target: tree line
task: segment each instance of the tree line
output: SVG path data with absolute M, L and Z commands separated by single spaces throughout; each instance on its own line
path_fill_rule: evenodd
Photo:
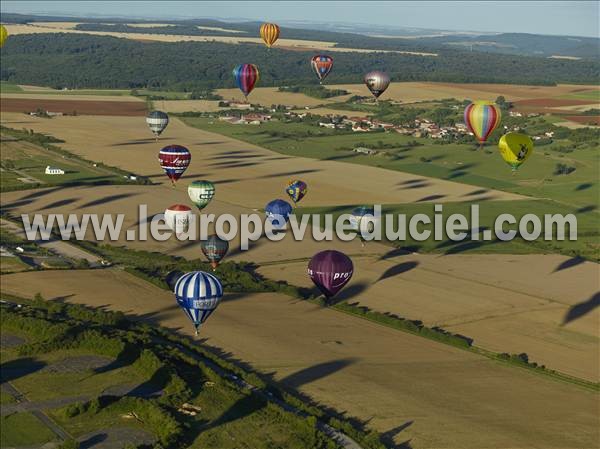
M 234 87 L 231 70 L 237 63 L 251 61 L 259 66 L 261 76 L 258 86 L 317 85 L 317 79 L 309 64 L 313 51 L 294 51 L 276 48 L 267 51 L 264 46 L 255 44 L 232 44 L 216 42 L 142 42 L 105 36 L 54 33 L 50 34 L 20 35 L 11 37 L 3 48 L 0 79 L 11 83 L 45 85 L 57 88 L 141 88 L 186 91 Z M 600 62 L 593 60 L 578 61 L 445 50 L 436 57 L 394 53 L 336 53 L 334 69 L 327 79 L 327 84 L 344 83 L 361 83 L 363 74 L 371 70 L 383 70 L 389 73 L 393 81 L 426 81 L 552 85 L 556 83 L 596 83 L 600 75 Z

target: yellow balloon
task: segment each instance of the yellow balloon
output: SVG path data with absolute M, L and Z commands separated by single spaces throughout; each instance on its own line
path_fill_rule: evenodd
M 0 46 L 1 48 L 4 44 L 8 36 L 8 33 L 6 29 L 3 25 L 0 25 Z
M 529 158 L 533 151 L 533 142 L 531 138 L 524 134 L 510 132 L 504 135 L 500 138 L 498 146 L 502 157 L 506 163 L 510 165 L 514 171 L 524 162 Z

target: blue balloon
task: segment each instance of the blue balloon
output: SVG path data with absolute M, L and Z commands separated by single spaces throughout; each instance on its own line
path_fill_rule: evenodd
M 177 302 L 195 326 L 196 335 L 202 323 L 206 321 L 219 304 L 223 295 L 223 288 L 221 283 L 218 278 L 211 274 L 201 271 L 193 271 L 185 274 L 178 279 L 175 285 L 174 290 Z
M 288 221 L 293 209 L 291 205 L 287 202 L 281 199 L 277 199 L 270 202 L 266 205 L 265 210 L 267 216 L 269 220 L 272 224 L 274 228 L 279 229 L 283 228 Z

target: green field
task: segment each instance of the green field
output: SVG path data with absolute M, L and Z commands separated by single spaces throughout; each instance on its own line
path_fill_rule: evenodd
M 550 145 L 538 146 L 529 160 L 514 175 L 501 158 L 495 146 L 489 145 L 478 151 L 474 145 L 452 143 L 441 145 L 432 143 L 432 139 L 416 138 L 395 133 L 345 133 L 300 123 L 284 123 L 272 122 L 256 126 L 233 125 L 212 119 L 184 117 L 184 121 L 189 125 L 258 145 L 283 154 L 328 160 L 335 160 L 373 166 L 468 184 L 485 188 L 502 190 L 540 198 L 552 199 L 570 206 L 589 207 L 596 205 L 600 194 L 599 172 L 600 154 L 599 148 L 581 148 L 568 153 L 558 152 L 556 148 L 572 144 L 566 141 L 556 141 Z M 384 148 L 375 156 L 359 155 L 348 149 L 361 146 L 375 148 L 388 144 L 395 148 Z M 558 163 L 574 166 L 576 170 L 568 175 L 552 175 Z M 415 141 L 422 146 L 408 146 Z
M 580 92 L 572 93 L 559 98 L 570 99 L 588 100 L 595 101 L 600 103 L 600 90 L 586 90 Z
M 0 419 L 0 427 L 2 430 L 0 433 L 0 442 L 1 447 L 39 446 L 54 440 L 55 436 L 52 431 L 47 428 L 43 423 L 30 413 L 17 413 L 1 417 Z
M 432 231 L 431 238 L 424 241 L 417 241 L 411 238 L 408 232 L 405 241 L 389 241 L 396 247 L 408 248 L 413 251 L 442 254 L 471 253 L 502 254 L 526 254 L 559 253 L 571 256 L 579 256 L 596 261 L 600 261 L 600 215 L 596 213 L 577 212 L 576 208 L 567 208 L 563 205 L 547 200 L 525 200 L 521 201 L 488 201 L 479 203 L 480 229 L 480 241 L 465 240 L 460 242 L 450 240 L 444 230 L 441 240 L 435 240 Z M 542 227 L 542 238 L 534 241 L 526 241 L 519 237 L 513 240 L 504 242 L 493 237 L 492 241 L 482 241 L 483 228 L 493 230 L 496 217 L 509 211 L 518 220 L 526 214 L 535 214 L 543 223 L 545 214 L 573 213 L 577 219 L 578 240 L 574 241 L 544 241 Z M 434 217 L 434 205 L 430 203 L 410 203 L 412 204 L 383 205 L 381 214 L 406 214 L 407 223 L 414 214 L 425 214 L 430 217 Z M 471 202 L 444 203 L 441 213 L 444 219 L 453 214 L 461 214 L 467 217 L 471 216 Z M 297 208 L 296 214 L 332 213 L 335 221 L 340 215 L 351 212 L 355 205 L 346 207 L 324 208 Z M 393 220 L 393 229 L 398 230 L 397 220 Z M 383 236 L 385 236 L 386 225 L 382 222 Z M 503 229 L 518 229 L 517 224 Z M 433 230 L 432 225 L 425 228 Z
M 0 93 L 22 93 L 23 89 L 18 85 L 9 83 L 4 81 L 0 81 Z

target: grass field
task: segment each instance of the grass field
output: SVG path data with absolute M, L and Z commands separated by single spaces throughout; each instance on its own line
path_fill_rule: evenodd
M 592 447 L 595 439 L 596 394 L 512 368 L 464 351 L 390 329 L 308 303 L 273 294 L 252 294 L 225 301 L 203 330 L 204 344 L 232 351 L 233 356 L 261 370 L 274 373 L 275 379 L 310 395 L 317 400 L 359 417 L 370 420 L 370 426 L 385 431 L 404 426 L 396 441 L 410 440 L 413 448 L 441 448 L 522 447 L 558 445 L 562 448 Z M 123 272 L 111 270 L 75 271 L 67 283 L 58 282 L 54 272 L 9 275 L 3 278 L 7 293 L 16 289 L 26 296 L 40 290 L 47 298 L 73 294 L 68 300 L 147 315 L 166 326 L 187 334 L 192 331 L 186 317 L 173 307 L 171 294 L 138 280 Z M 89 285 L 102 285 L 103 289 L 90 289 Z M 128 284 L 127 293 L 121 288 Z M 560 402 L 562 407 L 551 407 Z
M 30 143 L 3 137 L 2 148 L 2 164 L 3 168 L 1 185 L 2 189 L 8 189 L 24 187 L 28 184 L 37 182 L 46 186 L 71 184 L 75 183 L 92 184 L 100 182 L 121 182 L 121 177 L 104 169 L 97 168 L 74 159 L 69 159 Z M 65 175 L 49 175 L 44 173 L 47 166 L 58 167 L 65 171 Z M 30 179 L 25 183 L 20 179 Z
M 24 90 L 18 85 L 10 83 L 4 81 L 0 81 L 0 92 L 1 94 L 10 93 L 17 93 L 24 92 Z
M 0 425 L 2 429 L 0 440 L 0 446 L 6 447 L 40 446 L 54 440 L 56 435 L 32 414 L 23 412 L 0 417 Z
M 524 166 L 515 175 L 504 163 L 494 146 L 487 146 L 484 151 L 474 151 L 474 145 L 457 144 L 435 145 L 431 139 L 418 139 L 393 133 L 355 133 L 339 134 L 334 131 L 300 123 L 283 124 L 274 122 L 265 123 L 260 126 L 239 126 L 204 118 L 182 118 L 189 125 L 261 146 L 289 156 L 299 156 L 324 160 L 334 160 L 378 167 L 423 176 L 454 181 L 490 189 L 497 189 L 540 198 L 550 198 L 563 203 L 583 207 L 594 205 L 600 193 L 600 184 L 592 180 L 598 179 L 600 159 L 600 153 L 595 149 L 582 149 L 566 154 L 552 151 L 552 147 L 565 144 L 559 140 L 553 145 L 539 147 Z M 361 146 L 377 148 L 378 144 L 395 145 L 393 149 L 385 149 L 376 156 L 358 155 L 349 149 Z M 573 166 L 577 169 L 568 176 L 552 176 L 557 163 L 565 163 Z M 396 190 L 420 189 L 426 186 L 422 183 L 413 185 L 398 183 Z M 418 141 L 423 146 L 407 147 L 408 142 Z

